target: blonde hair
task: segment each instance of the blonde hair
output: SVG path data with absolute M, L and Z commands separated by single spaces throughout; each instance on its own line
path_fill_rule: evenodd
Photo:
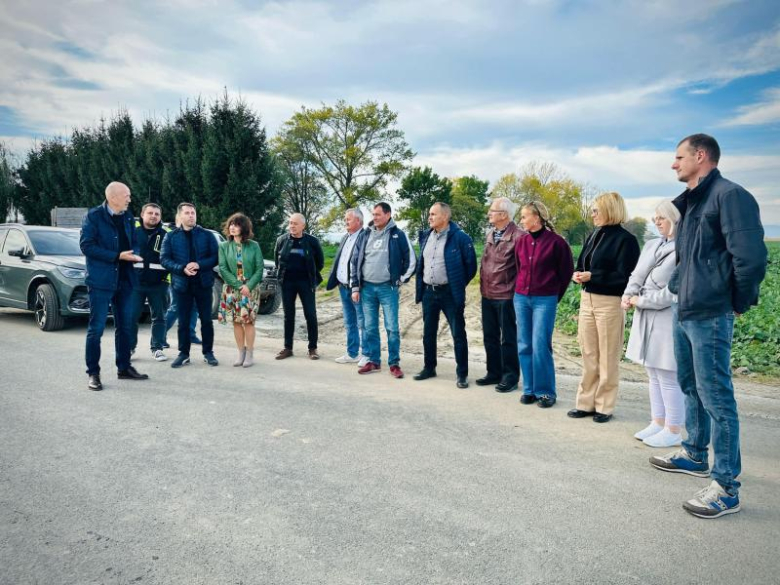
M 679 211 L 675 205 L 673 204 L 671 200 L 667 199 L 662 201 L 655 209 L 656 215 L 669 220 L 671 223 L 671 227 L 669 237 L 672 238 L 676 236 L 676 229 L 681 216 Z
M 628 211 L 624 200 L 618 192 L 604 192 L 595 199 L 593 204 L 604 221 L 604 225 L 617 225 L 625 223 L 629 218 Z
M 546 228 L 554 232 L 555 230 L 550 218 L 550 213 L 545 204 L 540 201 L 532 201 L 522 206 L 522 210 L 529 211 L 540 218 L 543 228 Z

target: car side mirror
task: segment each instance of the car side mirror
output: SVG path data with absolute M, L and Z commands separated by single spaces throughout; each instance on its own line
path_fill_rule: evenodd
M 20 249 L 13 250 L 9 250 L 8 253 L 9 256 L 13 256 L 18 257 L 23 259 L 30 255 L 27 252 L 24 248 L 20 248 Z

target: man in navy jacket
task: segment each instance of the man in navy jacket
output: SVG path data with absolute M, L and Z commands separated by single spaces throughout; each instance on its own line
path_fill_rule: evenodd
M 211 315 L 214 278 L 213 268 L 218 264 L 218 245 L 216 239 L 212 233 L 197 225 L 197 215 L 195 205 L 184 202 L 178 205 L 177 214 L 182 224 L 167 235 L 163 241 L 161 256 L 162 266 L 171 273 L 173 293 L 176 297 L 178 308 L 178 334 L 179 354 L 170 367 L 177 368 L 190 363 L 191 340 L 189 323 L 193 307 L 197 307 L 201 322 L 202 351 L 205 362 L 212 366 L 217 366 L 218 362 L 213 353 L 214 331 Z
M 118 379 L 147 380 L 147 375 L 138 373 L 131 364 L 131 339 L 133 323 L 132 292 L 137 280 L 132 264 L 142 260 L 132 248 L 134 225 L 132 214 L 127 212 L 131 197 L 130 189 L 122 182 L 112 182 L 106 187 L 104 203 L 89 210 L 83 221 L 80 239 L 80 247 L 86 258 L 87 275 L 86 280 L 90 303 L 90 314 L 86 342 L 86 359 L 89 390 L 102 390 L 100 375 L 101 340 L 110 307 L 112 307 L 115 327 L 115 348 Z
M 456 365 L 457 387 L 468 388 L 468 345 L 465 326 L 465 288 L 476 274 L 477 268 L 476 256 L 472 240 L 451 218 L 451 209 L 446 203 L 435 203 L 428 212 L 430 229 L 420 234 L 420 257 L 417 273 L 416 303 L 422 302 L 424 329 L 423 335 L 424 367 L 413 379 L 423 380 L 436 376 L 437 356 L 437 338 L 440 313 L 444 313 L 453 336 Z
M 731 375 L 730 361 L 734 319 L 758 302 L 759 288 L 766 272 L 767 256 L 758 204 L 751 194 L 740 186 L 722 177 L 717 167 L 721 151 L 716 140 L 706 134 L 696 134 L 683 139 L 678 145 L 672 169 L 676 171 L 678 180 L 687 184 L 687 190 L 673 201 L 682 215 L 676 229 L 677 268 L 668 285 L 670 291 L 679 296 L 675 306 L 674 344 L 678 380 L 685 397 L 687 439 L 683 441 L 681 449 L 665 456 L 650 457 L 650 464 L 660 470 L 712 478 L 710 485 L 682 504 L 684 509 L 697 517 L 714 518 L 740 511 L 738 476 L 741 472 L 739 422 Z M 708 447 L 712 438 L 714 464 L 710 470 L 708 463 Z

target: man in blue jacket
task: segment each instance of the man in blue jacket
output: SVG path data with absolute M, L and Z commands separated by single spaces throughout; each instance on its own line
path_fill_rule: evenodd
M 477 268 L 476 256 L 472 240 L 451 218 L 451 207 L 445 203 L 435 203 L 429 211 L 429 230 L 420 233 L 419 241 L 421 253 L 417 271 L 416 302 L 423 304 L 423 333 L 424 367 L 413 379 L 424 380 L 436 376 L 437 356 L 437 339 L 440 314 L 444 313 L 453 337 L 456 362 L 457 388 L 468 388 L 468 345 L 465 326 L 465 288 L 476 274 Z
M 132 214 L 127 212 L 131 197 L 130 189 L 122 182 L 110 182 L 105 191 L 106 201 L 101 205 L 90 209 L 83 221 L 80 239 L 80 247 L 86 258 L 87 275 L 86 280 L 90 303 L 90 312 L 86 343 L 86 359 L 89 389 L 97 391 L 102 389 L 100 374 L 101 338 L 104 331 L 110 305 L 113 310 L 115 329 L 115 347 L 118 378 L 136 380 L 148 379 L 147 375 L 138 373 L 131 364 L 132 306 L 132 291 L 137 281 L 132 264 L 141 260 L 132 247 L 134 224 Z
M 353 302 L 362 304 L 365 323 L 365 354 L 370 360 L 357 371 L 362 375 L 379 372 L 381 368 L 381 350 L 379 328 L 379 309 L 381 305 L 387 334 L 389 371 L 392 376 L 399 379 L 405 377 L 400 365 L 399 298 L 400 286 L 409 281 L 415 269 L 416 257 L 409 238 L 394 222 L 390 205 L 384 201 L 373 207 L 373 219 L 368 228 L 361 231 L 355 244 L 355 251 L 352 256 L 350 275 Z
M 178 205 L 177 212 L 181 225 L 167 235 L 163 241 L 161 256 L 162 266 L 171 273 L 173 290 L 178 306 L 178 336 L 179 354 L 170 367 L 177 368 L 190 363 L 190 355 L 191 341 L 189 323 L 193 307 L 197 307 L 201 322 L 202 351 L 205 362 L 212 366 L 218 366 L 218 361 L 213 354 L 214 331 L 211 315 L 214 278 L 213 268 L 218 264 L 218 244 L 214 235 L 197 224 L 197 214 L 195 206 L 191 203 L 183 202 Z
M 710 485 L 682 504 L 685 511 L 702 518 L 715 518 L 740 511 L 738 476 L 741 472 L 739 422 L 731 375 L 730 359 L 734 319 L 758 302 L 759 288 L 766 271 L 767 255 L 758 204 L 751 194 L 740 186 L 722 177 L 717 167 L 721 151 L 716 139 L 704 134 L 696 134 L 683 139 L 678 145 L 672 168 L 688 189 L 674 201 L 682 216 L 676 230 L 677 269 L 669 284 L 670 291 L 678 295 L 674 334 L 674 346 L 678 369 L 677 376 L 685 397 L 687 438 L 680 449 L 665 456 L 650 457 L 650 464 L 659 470 L 712 478 Z M 708 447 L 711 437 L 713 445 L 714 464 L 710 470 L 708 463 Z

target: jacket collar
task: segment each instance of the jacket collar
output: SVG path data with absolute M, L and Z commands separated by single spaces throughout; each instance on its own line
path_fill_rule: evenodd
M 704 193 L 706 193 L 714 181 L 721 176 L 718 169 L 714 168 L 704 177 L 700 180 L 696 187 L 692 189 L 688 189 L 682 194 L 689 199 L 695 199 L 699 197 Z
M 506 227 L 503 235 L 513 235 L 521 230 L 514 221 L 510 221 Z M 493 235 L 495 228 L 491 227 L 486 233 L 486 237 L 485 241 L 487 245 L 493 245 Z

